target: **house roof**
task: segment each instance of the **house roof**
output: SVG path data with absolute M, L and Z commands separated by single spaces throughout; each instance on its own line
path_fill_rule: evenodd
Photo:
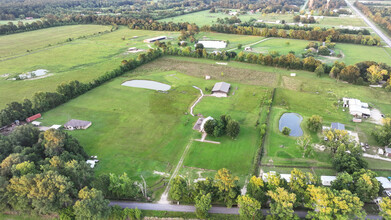
M 33 121 L 41 117 L 41 114 L 39 113 L 37 114 L 27 118 L 26 121 L 29 122 Z
M 391 153 L 391 148 L 387 148 L 386 146 L 385 151 L 387 153 Z
M 223 82 L 219 82 L 215 84 L 212 90 L 212 92 L 221 92 L 228 93 L 230 88 L 230 84 L 228 83 Z
M 67 122 L 64 126 L 65 127 L 84 127 L 90 125 L 91 123 L 90 121 L 86 121 L 74 119 L 71 119 L 71 120 Z
M 376 178 L 381 184 L 384 189 L 391 189 L 391 182 L 385 177 L 376 177 Z
M 345 125 L 340 123 L 332 123 L 331 126 L 332 129 L 341 130 L 345 130 Z
M 321 176 L 321 181 L 323 185 L 332 185 L 330 184 L 332 180 L 333 181 L 337 180 L 336 179 L 336 176 Z M 326 182 L 328 183 L 325 183 Z
M 201 130 L 201 126 L 204 119 L 205 118 L 202 117 L 198 118 L 198 119 L 193 128 L 195 130 L 200 131 Z

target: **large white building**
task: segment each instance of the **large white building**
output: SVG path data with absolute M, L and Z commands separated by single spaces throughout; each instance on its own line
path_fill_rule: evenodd
M 226 48 L 227 44 L 225 41 L 198 41 L 198 44 L 202 44 L 204 48 L 209 49 L 221 49 Z
M 370 117 L 371 114 L 368 103 L 361 102 L 360 100 L 356 99 L 347 98 L 343 98 L 343 106 L 349 108 L 349 113 L 354 116 L 357 117 Z

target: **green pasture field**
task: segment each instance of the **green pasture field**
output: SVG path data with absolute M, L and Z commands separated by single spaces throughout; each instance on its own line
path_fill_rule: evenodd
M 190 105 L 197 97 L 200 92 L 192 87 L 193 83 L 199 82 L 203 80 L 184 75 L 174 71 L 154 72 L 134 71 L 123 77 L 119 77 L 55 109 L 43 114 L 43 121 L 44 125 L 63 124 L 72 118 L 92 121 L 92 126 L 86 130 L 69 131 L 69 133 L 77 138 L 89 155 L 97 155 L 100 161 L 96 169 L 96 174 L 107 173 L 114 173 L 118 174 L 126 172 L 131 176 L 138 179 L 143 175 L 149 185 L 162 177 L 153 174 L 154 169 L 161 172 L 169 172 L 176 164 L 193 134 L 192 126 L 196 119 L 187 114 Z M 131 79 L 143 79 L 154 80 L 171 85 L 171 89 L 167 94 L 151 90 L 123 86 L 120 84 Z
M 218 18 L 223 19 L 227 17 L 229 18 L 233 16 L 221 12 L 217 13 L 209 13 L 209 10 L 202 11 L 168 18 L 159 20 L 159 21 L 179 23 L 177 22 L 185 22 L 194 23 L 200 26 L 218 24 L 217 21 Z M 323 27 L 339 27 L 340 25 L 347 26 L 352 26 L 365 27 L 367 26 L 361 18 L 357 17 L 330 17 L 326 16 L 322 19 L 318 19 L 316 24 L 309 24 L 311 25 Z M 249 21 L 251 19 L 261 20 L 264 22 L 273 22 L 285 20 L 286 23 L 293 23 L 294 14 L 286 13 L 287 14 L 268 13 L 270 14 L 254 13 L 256 14 L 251 14 L 237 15 L 238 18 L 243 22 Z
M 105 34 L 98 35 L 84 39 L 79 39 L 56 46 L 48 47 L 35 52 L 22 54 L 22 56 L 6 60 L 0 61 L 0 76 L 8 73 L 10 78 L 15 75 L 39 69 L 47 69 L 51 75 L 45 78 L 32 80 L 21 80 L 15 81 L 7 80 L 7 77 L 0 77 L 0 109 L 12 101 L 21 101 L 25 98 L 31 98 L 34 93 L 40 91 L 54 91 L 59 84 L 66 81 L 77 80 L 84 82 L 89 82 L 101 75 L 118 67 L 122 60 L 138 57 L 138 53 L 126 53 L 129 47 L 135 47 L 145 50 L 149 49 L 148 45 L 143 43 L 143 39 L 164 35 L 172 37 L 176 40 L 178 33 L 131 30 L 125 27 L 120 27 L 119 30 Z M 54 29 L 60 32 L 67 32 L 68 28 L 72 28 L 72 26 L 65 26 Z M 51 29 L 38 30 L 42 34 L 37 36 L 45 37 L 47 33 L 53 31 Z M 0 39 L 1 48 L 7 47 Z M 36 31 L 21 34 L 28 36 Z M 99 26 L 94 27 L 106 29 L 109 27 Z M 13 40 L 6 35 L 7 42 Z M 84 25 L 78 27 L 83 29 Z M 125 40 L 121 39 L 125 36 Z M 63 33 L 64 37 L 67 34 Z
M 89 25 L 72 25 L 66 26 L 56 27 L 26 32 L 9 35 L 0 36 L 0 59 L 2 60 L 8 57 L 27 53 L 27 50 L 32 51 L 46 47 L 49 45 L 54 45 L 58 43 L 62 43 L 69 38 L 75 38 L 89 35 L 93 34 L 97 34 L 111 29 L 111 26 Z
M 386 50 L 387 48 L 375 46 L 370 46 L 360 45 L 341 43 L 336 43 L 335 52 L 344 54 L 342 58 L 334 57 L 327 57 L 319 56 L 315 58 L 322 60 L 325 63 L 332 65 L 335 61 L 344 62 L 349 65 L 355 64 L 359 62 L 371 60 L 372 61 L 382 62 L 386 63 L 391 64 L 391 53 Z M 276 51 L 280 54 L 287 54 L 291 51 L 295 52 L 295 56 L 301 57 L 301 54 L 305 52 L 306 46 L 311 42 L 317 42 L 315 41 L 299 40 L 293 39 L 275 38 L 271 38 L 262 42 L 251 46 L 253 52 L 267 54 L 272 51 Z M 237 53 L 244 50 L 244 46 L 242 50 L 235 50 Z M 321 41 L 317 43 L 321 45 Z

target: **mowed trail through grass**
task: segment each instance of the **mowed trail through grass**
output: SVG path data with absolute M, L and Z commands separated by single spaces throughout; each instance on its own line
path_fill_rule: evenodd
M 32 31 L 20 33 L 9 35 L 0 36 L 0 60 L 13 55 L 28 53 L 27 50 L 31 51 L 59 43 L 63 42 L 69 38 L 75 38 L 89 35 L 93 34 L 97 34 L 111 29 L 111 26 L 91 25 L 72 25 L 66 26 L 56 27 Z
M 121 26 L 119 30 L 109 33 L 99 35 L 85 39 L 79 39 L 63 44 L 58 47 L 50 47 L 37 53 L 31 54 L 21 57 L 0 62 L 0 76 L 4 74 L 10 74 L 10 77 L 23 73 L 40 69 L 47 69 L 52 76 L 41 79 L 11 81 L 4 77 L 0 77 L 0 108 L 13 101 L 21 101 L 25 98 L 31 98 L 37 91 L 54 91 L 60 83 L 74 80 L 78 80 L 82 82 L 89 82 L 101 75 L 116 68 L 120 65 L 122 60 L 138 57 L 138 53 L 133 53 L 127 54 L 126 52 L 129 47 L 136 47 L 144 50 L 148 50 L 148 45 L 142 41 L 145 39 L 156 36 L 163 35 L 172 36 L 175 40 L 178 33 L 161 32 L 132 30 Z M 67 30 L 68 26 L 62 27 Z M 48 31 L 51 29 L 45 29 L 44 31 Z M 22 33 L 27 35 L 30 33 Z M 45 32 L 40 32 L 44 35 Z

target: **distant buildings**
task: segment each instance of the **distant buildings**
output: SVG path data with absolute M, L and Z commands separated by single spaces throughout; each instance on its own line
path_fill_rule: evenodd
M 223 82 L 219 82 L 215 84 L 212 90 L 212 95 L 218 97 L 227 97 L 229 92 L 230 88 L 231 85 L 228 83 Z
M 157 37 L 148 39 L 146 39 L 142 42 L 147 43 L 153 43 L 153 42 L 167 39 L 167 37 L 165 36 L 161 36 Z
M 92 125 L 92 123 L 93 122 L 80 120 L 72 119 L 69 121 L 64 125 L 65 129 L 71 130 L 82 129 L 86 129 Z

